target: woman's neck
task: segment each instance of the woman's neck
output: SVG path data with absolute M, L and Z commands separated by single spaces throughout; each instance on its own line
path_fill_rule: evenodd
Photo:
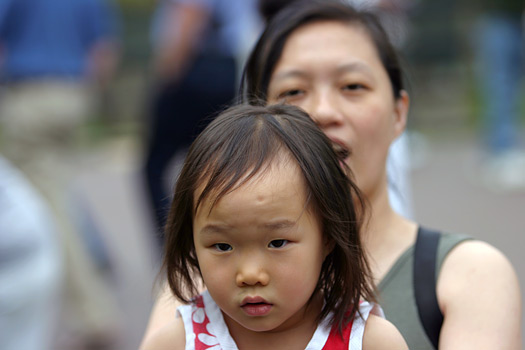
M 369 210 L 368 217 L 362 230 L 362 241 L 368 254 L 373 276 L 377 284 L 380 281 L 403 252 L 414 243 L 417 230 L 417 224 L 397 214 L 392 208 L 389 201 L 387 183 L 385 180 L 385 184 L 374 193 L 368 196 L 369 204 Z

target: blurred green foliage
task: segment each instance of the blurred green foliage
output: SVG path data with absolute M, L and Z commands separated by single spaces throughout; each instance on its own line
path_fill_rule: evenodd
M 144 67 L 148 60 L 150 55 L 150 49 L 149 38 L 151 17 L 157 2 L 153 0 L 118 0 L 117 3 L 120 11 L 122 30 L 123 59 L 122 64 L 123 68 L 135 67 L 139 66 Z
M 132 9 L 137 10 L 151 11 L 156 5 L 157 1 L 153 0 L 118 0 L 117 2 L 120 8 L 124 10 L 128 10 Z

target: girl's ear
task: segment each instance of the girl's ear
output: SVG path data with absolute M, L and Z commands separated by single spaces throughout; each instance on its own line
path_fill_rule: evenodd
M 400 97 L 396 99 L 395 103 L 394 114 L 394 133 L 392 141 L 398 138 L 402 133 L 405 130 L 410 102 L 409 95 L 405 90 L 401 90 Z

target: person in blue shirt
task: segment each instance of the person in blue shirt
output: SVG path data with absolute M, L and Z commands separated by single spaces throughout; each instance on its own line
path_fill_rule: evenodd
M 19 83 L 23 81 L 49 79 L 67 79 L 81 81 L 88 79 L 104 79 L 114 59 L 114 46 L 116 37 L 116 23 L 113 11 L 105 0 L 81 0 L 73 2 L 65 0 L 46 1 L 42 0 L 6 0 L 0 7 L 0 41 L 3 53 L 3 63 L 1 69 L 1 76 L 4 83 Z
M 0 105 L 1 151 L 28 179 L 49 203 L 54 215 L 64 253 L 66 270 L 65 299 L 71 301 L 73 316 L 64 322 L 80 339 L 98 337 L 113 325 L 114 315 L 109 289 L 96 269 L 94 262 L 83 245 L 76 226 L 70 216 L 71 208 L 67 200 L 69 187 L 79 163 L 78 131 L 92 113 L 95 102 L 94 98 L 96 90 L 110 78 L 118 58 L 117 31 L 117 22 L 115 10 L 107 0 L 2 0 L 0 4 Z

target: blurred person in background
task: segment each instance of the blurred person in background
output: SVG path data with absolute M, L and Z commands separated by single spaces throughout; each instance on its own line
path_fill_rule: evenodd
M 47 204 L 27 179 L 4 158 L 0 156 L 0 350 L 51 350 L 57 325 L 63 274 L 63 262 L 58 234 L 50 211 Z
M 393 45 L 398 49 L 402 49 L 406 42 L 409 35 L 410 24 L 409 22 L 408 13 L 418 0 L 345 0 L 354 7 L 367 9 L 375 14 L 379 19 Z
M 98 272 L 70 216 L 71 203 L 68 202 L 69 186 L 79 163 L 78 133 L 90 115 L 94 113 L 96 91 L 110 79 L 117 62 L 118 52 L 115 8 L 107 0 L 3 0 L 0 5 L 0 47 L 1 51 L 0 78 L 1 83 L 0 104 L 1 150 L 10 161 L 23 172 L 49 203 L 55 217 L 64 250 L 66 273 L 64 326 L 79 339 L 101 339 L 113 323 L 110 292 Z
M 164 224 L 170 201 L 171 183 L 167 183 L 168 169 L 177 155 L 183 155 L 195 137 L 205 126 L 208 119 L 229 105 L 235 97 L 238 80 L 237 75 L 237 60 L 246 50 L 247 43 L 253 37 L 254 27 L 258 21 L 254 0 L 161 0 L 153 19 L 152 33 L 153 49 L 153 94 L 147 123 L 149 131 L 145 164 L 146 187 L 151 201 L 157 232 Z M 163 237 L 158 235 L 158 242 L 162 246 Z
M 524 27 L 523 23 L 524 5 L 523 0 L 481 0 L 469 5 L 473 10 L 480 11 L 472 31 L 476 64 L 476 74 L 480 89 L 482 105 L 480 110 L 483 129 L 484 145 L 487 160 L 482 167 L 482 180 L 488 187 L 499 190 L 525 189 L 525 149 L 523 145 L 520 121 L 520 103 L 523 99 L 524 65 Z

